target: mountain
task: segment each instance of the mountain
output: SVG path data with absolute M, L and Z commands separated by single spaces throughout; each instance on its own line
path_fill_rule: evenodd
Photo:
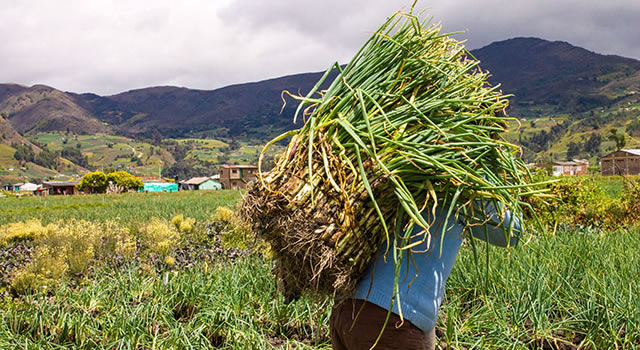
M 69 175 L 83 173 L 87 170 L 62 157 L 47 152 L 24 137 L 14 129 L 12 124 L 4 116 L 0 116 L 0 183 L 13 183 L 23 181 L 40 181 L 52 178 L 60 180 L 68 178 L 65 174 Z M 20 160 L 15 157 L 16 152 L 22 152 L 23 156 Z
M 16 143 L 23 144 L 27 144 L 33 147 L 35 152 L 39 152 L 41 148 L 39 148 L 26 139 L 19 133 L 16 131 L 10 121 L 6 119 L 4 115 L 0 115 L 0 144 L 10 145 Z
M 506 135 L 510 140 L 523 146 L 523 156 L 527 161 L 566 160 L 577 158 L 588 158 L 595 164 L 600 156 L 615 150 L 615 142 L 609 139 L 612 130 L 625 135 L 627 147 L 640 147 L 640 61 L 613 55 L 603 55 L 560 41 L 550 41 L 534 38 L 516 38 L 493 43 L 471 53 L 481 61 L 480 66 L 491 73 L 490 81 L 495 84 L 499 82 L 503 92 L 514 95 L 510 100 L 509 115 L 520 118 L 518 125 L 512 122 L 512 130 Z
M 6 115 L 15 129 L 22 134 L 51 131 L 69 131 L 79 134 L 102 132 L 109 132 L 110 128 L 95 118 L 88 112 L 75 103 L 70 95 L 45 85 L 35 85 L 31 87 L 25 87 L 13 84 L 1 84 L 0 89 L 0 114 Z
M 226 136 L 245 134 L 250 137 L 264 138 L 295 126 L 291 122 L 297 102 L 289 98 L 286 107 L 282 110 L 282 91 L 287 90 L 295 94 L 306 94 L 321 76 L 322 72 L 292 75 L 258 82 L 234 85 L 210 91 L 171 87 L 155 87 L 130 91 L 111 96 L 102 97 L 93 94 L 71 95 L 76 103 L 96 118 L 115 127 L 123 133 L 151 135 L 155 130 L 166 136 L 181 136 L 211 129 L 226 130 Z M 534 117 L 551 114 L 582 113 L 598 107 L 608 107 L 626 99 L 633 98 L 634 91 L 640 91 L 640 61 L 613 55 L 603 55 L 560 41 L 551 41 L 535 38 L 516 38 L 497 42 L 470 52 L 481 61 L 481 69 L 491 72 L 490 83 L 499 84 L 505 93 L 512 94 L 510 114 L 515 116 Z
M 160 164 L 167 164 L 184 159 L 199 159 L 205 167 L 225 160 L 225 152 L 233 151 L 246 162 L 249 158 L 237 149 L 238 141 L 244 146 L 256 147 L 277 134 L 299 126 L 291 122 L 298 101 L 282 93 L 285 89 L 295 95 L 305 95 L 324 73 L 318 72 L 291 75 L 262 81 L 229 86 L 214 90 L 197 90 L 179 87 L 163 86 L 133 90 L 110 96 L 64 92 L 40 84 L 30 87 L 13 84 L 0 84 L 0 114 L 4 115 L 5 127 L 0 122 L 0 131 L 16 140 L 25 135 L 38 144 L 46 143 L 61 148 L 69 141 L 88 158 L 91 164 L 127 158 L 152 172 Z M 511 94 L 509 114 L 520 121 L 508 135 L 509 139 L 522 145 L 528 160 L 544 157 L 555 159 L 578 157 L 596 157 L 614 147 L 606 136 L 613 127 L 628 136 L 628 147 L 640 146 L 640 75 L 640 61 L 613 55 L 603 55 L 560 41 L 551 41 L 535 38 L 515 38 L 497 42 L 471 52 L 480 62 L 481 69 L 489 71 L 491 84 L 500 84 L 504 93 Z M 206 153 L 194 139 L 222 140 L 215 152 Z M 104 142 L 98 145 L 94 139 L 73 139 L 73 135 L 100 135 Z M 162 139 L 179 138 L 184 140 L 168 145 Z M 109 135 L 125 138 L 107 140 Z M 148 143 L 134 145 L 141 138 Z M 283 96 L 287 103 L 283 108 Z
M 199 90 L 166 86 L 133 90 L 110 96 L 101 96 L 89 93 L 83 94 L 65 93 L 43 85 L 28 87 L 8 84 L 0 85 L 0 112 L 6 113 L 14 127 L 21 133 L 70 130 L 75 133 L 117 132 L 128 136 L 143 135 L 149 137 L 157 133 L 167 137 L 177 137 L 216 129 L 214 136 L 237 136 L 243 134 L 250 137 L 264 138 L 293 127 L 292 118 L 297 103 L 289 97 L 283 110 L 282 91 L 287 90 L 294 94 L 306 94 L 323 73 L 303 73 L 256 82 L 233 85 L 214 90 Z M 597 107 L 609 106 L 631 97 L 635 91 L 640 91 L 640 61 L 619 56 L 598 54 L 565 42 L 530 38 L 517 38 L 497 42 L 470 52 L 481 61 L 481 68 L 491 73 L 490 81 L 494 84 L 500 83 L 503 91 L 512 95 L 511 115 L 534 117 L 548 114 L 581 113 Z
M 512 111 L 520 115 L 531 116 L 541 115 L 541 109 L 547 113 L 567 113 L 584 112 L 597 107 L 610 106 L 625 98 L 632 97 L 635 91 L 640 91 L 640 61 L 613 55 L 603 55 L 560 41 L 548 41 L 536 38 L 516 38 L 497 42 L 471 52 L 480 62 L 481 68 L 491 73 L 490 81 L 495 84 L 500 83 L 504 92 L 515 95 L 511 100 Z
M 282 92 L 286 90 L 294 94 L 307 94 L 323 73 L 304 73 L 256 82 L 229 86 L 211 91 L 172 87 L 154 87 L 129 91 L 115 95 L 103 97 L 93 94 L 70 94 L 76 103 L 100 120 L 114 126 L 124 133 L 131 134 L 150 134 L 154 129 L 166 136 L 180 136 L 194 132 L 222 128 L 228 130 L 228 135 L 272 136 L 273 132 L 266 135 L 264 130 L 280 132 L 281 130 L 293 128 L 292 119 L 297 103 L 291 97 L 287 97 L 287 105 L 283 108 Z

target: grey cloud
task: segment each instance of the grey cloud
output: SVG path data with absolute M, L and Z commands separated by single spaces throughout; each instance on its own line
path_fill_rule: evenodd
M 111 94 L 135 88 L 158 85 L 174 85 L 205 89 L 211 89 L 235 83 L 260 80 L 293 73 L 325 70 L 333 61 L 346 62 L 384 19 L 400 8 L 411 6 L 411 1 L 368 0 L 339 1 L 247 0 L 188 0 L 181 2 L 162 0 L 147 1 L 105 0 L 55 2 L 46 0 L 6 0 L 0 15 L 0 81 L 28 84 L 43 83 L 68 91 Z M 467 40 L 467 48 L 478 48 L 494 41 L 520 36 L 535 36 L 550 40 L 562 40 L 598 52 L 640 58 L 637 20 L 640 16 L 640 3 L 626 0 L 593 1 L 563 0 L 516 1 L 490 0 L 470 2 L 435 0 L 419 2 L 418 6 L 430 6 L 426 13 L 442 24 L 445 31 L 467 30 L 455 37 Z

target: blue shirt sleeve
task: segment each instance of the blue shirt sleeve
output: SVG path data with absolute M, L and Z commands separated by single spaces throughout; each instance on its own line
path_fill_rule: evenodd
M 399 273 L 398 290 L 399 299 L 393 301 L 392 312 L 398 314 L 401 308 L 404 317 L 426 333 L 435 327 L 440 306 L 444 296 L 445 286 L 462 243 L 466 227 L 470 229 L 474 237 L 485 239 L 491 243 L 499 246 L 516 245 L 517 236 L 508 237 L 509 227 L 513 224 L 513 232 L 517 234 L 520 230 L 520 218 L 505 210 L 503 223 L 500 223 L 495 207 L 487 202 L 478 206 L 479 211 L 474 210 L 476 218 L 470 216 L 454 218 L 453 216 L 446 220 L 446 210 L 441 206 L 434 217 L 430 217 L 428 211 L 421 213 L 428 223 L 435 218 L 430 242 L 425 241 L 412 249 L 417 252 L 410 255 L 405 250 Z M 369 265 L 357 285 L 353 298 L 367 300 L 385 309 L 390 307 L 394 298 L 393 282 L 395 277 L 395 267 L 391 250 L 384 256 L 387 245 L 383 245 L 382 249 Z M 413 241 L 421 239 L 421 227 L 414 226 L 412 231 Z M 443 227 L 447 220 L 447 228 Z
M 498 205 L 499 210 L 504 210 L 503 216 L 504 220 L 501 219 L 493 202 L 488 201 L 476 202 L 474 208 L 474 213 L 467 218 L 467 224 L 474 238 L 484 240 L 493 245 L 504 247 L 517 245 L 522 229 L 522 217 L 518 214 L 513 214 L 510 210 L 502 208 L 501 204 Z M 512 226 L 512 232 L 509 231 Z

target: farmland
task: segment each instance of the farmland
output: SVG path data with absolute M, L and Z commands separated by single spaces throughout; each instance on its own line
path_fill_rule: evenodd
M 532 142 L 539 141 L 541 134 L 549 135 L 547 143 L 530 148 L 536 155 L 535 159 L 539 161 L 546 159 L 563 160 L 570 160 L 574 158 L 582 158 L 589 159 L 592 164 L 597 164 L 600 157 L 616 150 L 616 143 L 608 138 L 611 129 L 615 129 L 625 134 L 626 142 L 626 148 L 640 148 L 640 139 L 632 134 L 624 131 L 629 128 L 632 120 L 625 120 L 623 116 L 634 112 L 628 107 L 620 107 L 601 111 L 597 114 L 598 122 L 602 124 L 598 129 L 594 129 L 592 125 L 593 121 L 586 116 L 578 116 L 566 114 L 545 114 L 545 117 L 538 117 L 522 118 L 517 122 L 511 122 L 506 136 L 509 141 L 525 146 L 531 147 Z M 568 155 L 568 150 L 571 143 L 582 145 L 576 154 Z M 596 145 L 585 144 L 592 135 L 597 135 L 600 142 Z M 533 161 L 534 157 L 529 160 Z
M 177 213 L 195 219 L 194 229 L 185 231 L 181 240 L 168 254 L 176 260 L 170 264 L 140 247 L 131 260 L 91 261 L 86 272 L 61 278 L 58 284 L 15 296 L 4 279 L 0 285 L 0 348 L 21 348 L 32 349 L 69 347 L 82 348 L 196 348 L 257 349 L 268 348 L 329 349 L 328 320 L 332 301 L 329 297 L 303 298 L 288 305 L 278 294 L 271 273 L 271 262 L 262 247 L 246 236 L 227 236 L 228 224 L 220 225 L 218 207 L 233 207 L 242 195 L 236 191 L 96 195 L 38 198 L 2 198 L 0 204 L 4 215 L 0 219 L 0 227 L 35 218 L 44 225 L 76 222 L 78 226 L 112 220 L 140 239 L 152 217 L 168 223 Z M 640 241 L 640 230 L 634 225 L 608 229 L 559 223 L 555 230 L 532 230 L 522 237 L 520 246 L 506 250 L 483 245 L 464 245 L 447 285 L 447 293 L 436 329 L 440 346 L 449 349 L 631 349 L 640 346 L 640 263 L 637 251 Z M 595 179 L 609 199 L 623 191 L 620 179 Z M 17 248 L 17 240 L 0 249 L 0 254 Z
M 219 164 L 257 164 L 258 157 L 264 145 L 259 142 L 243 139 L 238 140 L 222 138 L 220 139 L 202 139 L 186 138 L 184 139 L 177 139 L 174 141 L 187 148 L 186 158 Z M 272 158 L 277 151 L 282 149 L 282 146 L 276 145 L 270 149 L 266 155 L 267 158 Z
M 79 135 L 60 133 L 39 133 L 29 137 L 31 141 L 44 145 L 50 150 L 55 152 L 60 151 L 69 146 L 78 148 L 87 158 L 89 166 L 94 168 L 109 167 L 114 169 L 125 168 L 138 175 L 152 175 L 157 174 L 158 168 L 174 162 L 172 156 L 165 150 L 147 143 L 124 137 L 106 134 L 84 135 Z
M 60 132 L 47 132 L 29 135 L 28 140 L 52 152 L 60 155 L 54 170 L 42 167 L 30 162 L 18 162 L 13 156 L 16 150 L 7 145 L 0 144 L 0 177 L 6 182 L 57 180 L 65 180 L 82 175 L 89 170 L 124 170 L 137 176 L 158 176 L 159 173 L 166 177 L 178 176 L 187 178 L 199 175 L 213 175 L 221 164 L 257 164 L 258 157 L 263 146 L 262 142 L 245 138 L 186 138 L 154 140 L 146 139 L 136 139 L 108 134 L 82 135 Z M 282 149 L 281 145 L 276 144 L 267 152 L 265 165 L 269 166 L 275 153 Z M 190 171 L 181 173 L 185 168 Z
M 238 201 L 241 196 L 240 192 L 235 190 L 225 190 L 219 192 L 199 191 L 184 191 L 173 193 L 135 193 L 65 196 L 29 197 L 3 200 L 0 204 L 4 215 L 0 218 L 0 225 L 12 222 L 24 221 L 33 218 L 39 219 L 44 224 L 72 218 L 93 221 L 116 220 L 124 224 L 143 222 L 153 217 L 169 219 L 175 215 L 183 213 L 198 220 L 205 220 L 212 216 L 218 206 L 229 205 Z

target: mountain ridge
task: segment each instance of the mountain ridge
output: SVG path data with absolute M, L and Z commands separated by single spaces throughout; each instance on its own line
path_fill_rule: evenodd
M 107 96 L 101 96 L 90 92 L 84 93 L 64 92 L 39 83 L 30 87 L 17 84 L 0 84 L 0 111 L 20 136 L 51 132 L 70 134 L 110 134 L 149 141 L 157 146 L 165 138 L 224 138 L 228 143 L 237 138 L 264 141 L 284 131 L 298 127 L 292 121 L 297 101 L 285 96 L 287 103 L 283 105 L 283 91 L 305 95 L 325 72 L 311 72 L 288 75 L 251 82 L 235 84 L 212 90 L 193 89 L 175 86 L 157 86 L 134 89 Z M 481 69 L 490 72 L 489 82 L 494 85 L 500 82 L 503 93 L 514 95 L 510 99 L 509 115 L 522 120 L 520 129 L 511 131 L 511 140 L 521 144 L 530 158 L 539 155 L 554 157 L 567 152 L 568 147 L 584 141 L 571 135 L 588 138 L 597 133 L 602 140 L 603 149 L 610 147 L 601 128 L 628 128 L 631 121 L 640 115 L 640 61 L 620 56 L 596 53 L 563 41 L 551 41 L 538 38 L 517 37 L 495 42 L 470 52 L 480 63 Z M 628 135 L 633 144 L 637 131 L 629 129 Z M 594 156 L 594 151 L 585 149 L 583 156 Z M 560 144 L 559 149 L 552 149 L 551 144 Z M 328 86 L 333 77 L 329 77 L 324 86 Z M 547 117 L 554 122 L 540 122 Z
M 492 43 L 482 48 L 472 51 L 473 55 L 480 60 L 480 66 L 492 74 L 490 81 L 494 83 L 500 83 L 504 92 L 515 95 L 511 99 L 512 111 L 527 116 L 537 116 L 526 108 L 531 105 L 548 106 L 556 113 L 581 112 L 600 106 L 614 104 L 619 97 L 604 89 L 608 83 L 640 72 L 640 61 L 616 55 L 604 55 L 575 46 L 563 41 L 549 41 L 537 38 L 524 38 L 520 37 Z
M 283 107 L 282 90 L 306 94 L 324 72 L 294 74 L 245 83 L 234 84 L 212 90 L 195 89 L 173 86 L 158 86 L 134 89 L 112 95 L 102 96 L 92 93 L 61 92 L 53 101 L 46 101 L 43 106 L 25 106 L 18 112 L 7 108 L 7 96 L 22 96 L 55 89 L 41 84 L 30 86 L 0 84 L 0 112 L 8 113 L 15 128 L 21 132 L 42 131 L 61 131 L 62 125 L 56 121 L 66 117 L 74 132 L 109 132 L 109 127 L 122 134 L 133 136 L 140 134 L 147 136 L 156 131 L 165 136 L 183 136 L 190 133 L 218 128 L 229 129 L 230 134 L 252 134 L 251 129 L 258 129 L 263 126 L 284 130 L 296 127 L 291 122 L 296 103 L 292 101 Z M 564 41 L 552 41 L 529 37 L 518 37 L 495 42 L 470 52 L 480 61 L 480 67 L 491 74 L 489 79 L 492 84 L 500 83 L 504 93 L 512 94 L 510 112 L 518 116 L 535 117 L 542 115 L 530 106 L 545 106 L 543 113 L 578 113 L 600 106 L 608 106 L 629 95 L 629 84 L 640 90 L 640 61 L 616 55 L 605 55 L 572 45 Z M 51 110 L 63 110 L 55 115 Z M 42 103 L 42 97 L 37 102 Z

